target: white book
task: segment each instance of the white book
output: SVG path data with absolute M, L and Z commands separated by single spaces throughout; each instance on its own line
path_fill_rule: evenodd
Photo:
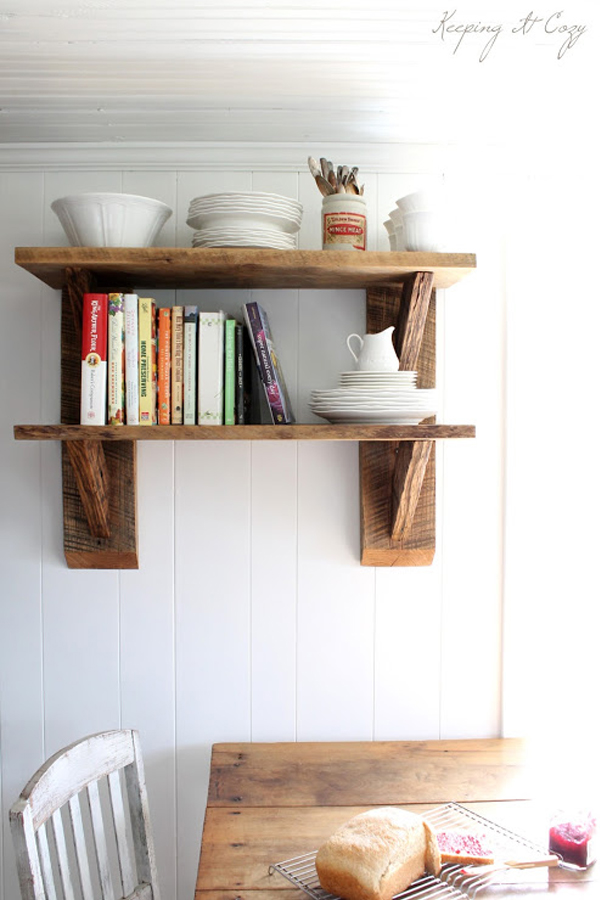
M 184 306 L 184 398 L 183 402 L 184 416 L 184 424 L 196 424 L 197 404 L 196 379 L 197 381 L 198 307 L 194 305 Z
M 124 294 L 125 341 L 125 368 L 126 398 L 125 407 L 127 425 L 139 425 L 139 364 L 138 311 L 138 294 Z
M 198 320 L 198 424 L 207 425 L 223 425 L 224 393 L 224 325 L 226 316 L 222 310 L 217 312 L 200 312 Z

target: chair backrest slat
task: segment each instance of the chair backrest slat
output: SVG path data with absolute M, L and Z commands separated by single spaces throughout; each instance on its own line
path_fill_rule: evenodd
M 142 760 L 137 733 L 129 729 L 93 735 L 75 743 L 56 754 L 43 765 L 28 783 L 9 813 L 16 853 L 20 887 L 23 900 L 124 900 L 160 900 Z
M 80 803 L 79 794 L 75 794 L 68 802 L 71 825 L 73 833 L 74 848 L 79 877 L 79 882 L 83 900 L 94 900 L 94 896 L 88 855 Z
M 131 824 L 134 835 L 134 849 L 139 880 L 153 885 L 154 900 L 160 900 L 158 885 L 158 879 L 146 787 L 143 761 L 137 732 L 133 732 L 134 754 L 134 761 L 124 768 L 124 772 L 131 819 Z
M 116 900 L 108 853 L 108 849 L 105 834 L 98 782 L 93 782 L 88 785 L 87 792 L 89 801 L 95 851 L 101 890 L 103 900 Z
M 64 900 L 75 900 L 75 896 L 72 883 L 71 876 L 70 867 L 61 811 L 60 809 L 54 812 L 51 818 L 58 863 L 59 872 L 63 891 Z
M 47 900 L 57 900 L 50 850 L 47 833 L 46 826 L 44 823 L 37 831 L 37 838 L 39 855 L 43 877 L 45 893 Z
M 26 802 L 19 800 L 13 807 L 11 813 L 11 824 L 18 819 L 19 827 L 12 827 L 20 887 L 23 900 L 45 900 L 46 897 L 36 835 L 33 825 L 31 809 Z
M 108 779 L 112 814 L 118 853 L 119 868 L 123 895 L 127 898 L 133 891 L 136 884 L 127 835 L 126 815 L 124 806 L 119 771 L 109 773 Z

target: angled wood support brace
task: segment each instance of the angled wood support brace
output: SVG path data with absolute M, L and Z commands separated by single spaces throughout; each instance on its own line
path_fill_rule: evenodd
M 62 443 L 64 546 L 67 563 L 72 568 L 122 569 L 138 567 L 136 496 L 136 443 L 132 441 L 108 442 L 86 441 L 67 441 Z M 79 269 L 67 269 L 65 286 L 62 293 L 61 344 L 61 423 L 78 424 L 80 420 L 81 342 L 82 301 L 84 292 L 96 289 L 90 272 Z
M 392 443 L 360 443 L 361 499 L 361 561 L 363 565 L 388 566 L 404 566 L 427 565 L 432 562 L 435 550 L 435 448 L 433 440 Z M 418 388 L 435 387 L 435 293 L 433 289 L 433 274 L 420 271 L 402 284 L 367 290 L 367 333 L 376 333 L 391 325 L 395 325 L 394 342 L 401 370 L 418 370 Z

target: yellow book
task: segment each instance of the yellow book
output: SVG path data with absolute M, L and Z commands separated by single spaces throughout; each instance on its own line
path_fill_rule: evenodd
M 139 338 L 139 378 L 140 406 L 139 419 L 141 425 L 152 425 L 155 418 L 155 392 L 153 388 L 153 354 L 152 350 L 153 336 L 153 323 L 155 315 L 155 302 L 150 298 L 139 298 L 139 320 L 138 324 Z

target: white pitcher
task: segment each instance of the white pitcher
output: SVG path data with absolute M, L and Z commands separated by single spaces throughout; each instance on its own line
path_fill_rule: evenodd
M 395 326 L 390 326 L 381 332 L 374 334 L 368 334 L 363 337 L 357 334 L 350 334 L 347 338 L 347 346 L 355 361 L 357 369 L 361 371 L 399 371 L 399 361 L 392 342 L 392 334 Z M 351 343 L 352 339 L 356 339 L 359 343 L 359 350 L 358 355 L 354 350 Z

